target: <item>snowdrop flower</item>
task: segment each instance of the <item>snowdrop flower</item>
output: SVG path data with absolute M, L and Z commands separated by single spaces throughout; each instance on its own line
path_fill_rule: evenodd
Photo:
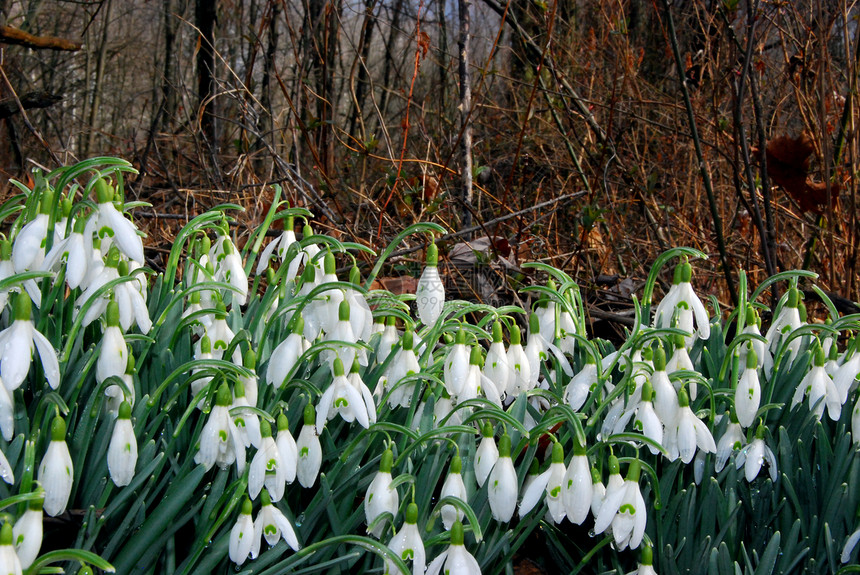
M 251 462 L 249 470 L 248 485 L 249 494 L 252 499 L 256 499 L 264 485 L 272 499 L 276 501 L 281 500 L 284 494 L 286 482 L 285 465 L 272 434 L 271 426 L 267 420 L 260 420 L 261 442 L 260 446 Z
M 195 368 L 190 371 L 194 378 L 191 382 L 191 392 L 192 398 L 197 396 L 208 387 L 213 379 L 211 375 L 207 375 L 196 377 L 198 373 L 203 372 L 205 368 Z M 195 345 L 194 360 L 199 361 L 213 359 L 214 355 L 211 349 L 211 339 L 205 334 Z M 202 397 L 197 404 L 197 409 L 203 409 L 204 403 Z
M 530 385 L 531 377 L 530 365 L 524 349 L 521 344 L 521 333 L 518 326 L 512 325 L 510 332 L 510 345 L 508 349 L 508 366 L 512 370 L 508 381 L 507 393 L 509 397 L 515 398 L 521 393 L 528 390 Z
M 653 389 L 650 381 L 646 380 L 641 389 L 641 400 L 636 409 L 636 415 L 634 421 L 634 428 L 645 436 L 661 446 L 663 442 L 663 425 L 660 420 L 655 411 L 652 403 L 653 393 Z M 656 454 L 660 452 L 654 445 L 648 444 L 648 447 L 652 454 Z
M 123 401 L 120 406 L 108 449 L 107 457 L 108 469 L 112 480 L 119 487 L 128 485 L 133 480 L 138 455 L 137 442 L 131 420 L 131 407 L 128 402 Z
M 326 332 L 325 340 L 335 342 L 345 342 L 351 344 L 357 344 L 359 340 L 353 331 L 350 321 L 350 304 L 343 299 L 338 306 L 338 320 L 330 331 Z M 352 345 L 344 345 L 337 343 L 332 343 L 330 348 L 322 352 L 322 359 L 332 365 L 333 371 L 333 361 L 337 358 L 341 359 L 343 365 L 352 365 L 355 358 L 363 365 L 367 365 L 367 359 L 365 351 L 362 347 L 357 348 Z
M 396 488 L 392 488 L 392 478 L 391 471 L 393 463 L 393 452 L 388 448 L 382 455 L 378 471 L 368 487 L 364 501 L 365 515 L 370 534 L 379 539 L 383 532 L 385 525 L 384 521 L 376 521 L 383 513 L 390 513 L 393 517 L 397 512 L 399 505 L 399 498 Z
M 581 371 L 572 378 L 568 384 L 564 392 L 563 401 L 569 405 L 574 411 L 578 411 L 585 402 L 592 388 L 596 386 L 598 379 L 597 365 L 595 359 L 586 353 L 585 363 Z
M 482 375 L 483 362 L 482 348 L 476 345 L 471 348 L 467 376 L 461 391 L 455 398 L 457 403 L 461 403 L 468 400 L 482 395 L 501 409 L 502 407 L 501 398 L 497 389 L 492 381 Z
M 525 353 L 529 363 L 529 371 L 530 377 L 527 389 L 533 389 L 536 385 L 541 374 L 541 366 L 547 359 L 547 350 L 551 339 L 544 338 L 540 330 L 540 321 L 539 317 L 536 313 L 532 313 L 529 318 L 529 328 Z
M 322 460 L 322 450 L 318 435 L 316 432 L 315 423 L 316 416 L 313 404 L 309 403 L 304 407 L 303 420 L 304 424 L 296 443 L 298 451 L 297 473 L 298 481 L 303 487 L 308 488 L 313 486 L 318 475 Z
M 853 389 L 856 383 L 858 374 L 860 374 L 860 353 L 858 353 L 856 346 L 856 342 L 852 340 L 846 351 L 846 355 L 851 354 L 849 358 L 839 367 L 833 377 L 834 384 L 839 392 L 842 405 L 847 401 L 848 395 Z
M 39 489 L 40 497 L 29 500 L 27 509 L 23 515 L 17 519 L 13 528 L 13 540 L 21 566 L 25 569 L 32 565 L 39 553 L 43 539 L 43 492 Z
M 450 531 L 451 535 L 450 546 L 432 561 L 427 568 L 426 575 L 437 575 L 441 573 L 455 575 L 481 575 L 480 567 L 474 557 L 464 548 L 464 535 L 462 523 L 458 519 L 452 526 Z
M 268 492 L 264 491 L 261 496 L 262 506 L 254 523 L 254 544 L 251 551 L 253 559 L 258 555 L 261 543 L 261 538 L 265 538 L 270 547 L 276 545 L 282 537 L 289 547 L 297 552 L 301 547 L 292 524 L 280 510 L 272 504 Z
M 602 482 L 601 474 L 596 468 L 592 467 L 591 469 L 592 485 L 592 491 L 591 510 L 592 516 L 596 517 L 605 498 L 607 489 Z M 618 474 L 617 477 L 623 485 L 623 480 Z M 617 464 L 617 458 L 616 461 L 616 474 L 618 473 Z M 613 460 L 610 457 L 610 462 Z M 610 474 L 610 479 L 613 477 Z
M 469 367 L 470 352 L 466 345 L 465 330 L 460 326 L 455 336 L 455 341 L 450 347 L 444 362 L 443 373 L 443 379 L 445 384 L 445 388 L 452 397 L 457 397 L 462 391 L 468 375 Z
M 372 333 L 374 323 L 373 319 L 373 315 L 365 297 L 357 288 L 348 288 L 343 291 L 345 301 L 349 304 L 350 310 L 350 323 L 354 334 L 359 341 L 369 341 Z M 361 277 L 359 268 L 354 264 L 350 271 L 349 283 L 355 286 L 361 286 Z
M 387 546 L 405 562 L 412 560 L 412 575 L 424 575 L 426 559 L 424 544 L 417 525 L 418 511 L 417 505 L 413 502 L 407 506 L 404 523 L 399 531 L 394 535 Z M 392 575 L 408 575 L 401 572 L 394 563 L 386 558 L 385 563 L 385 573 Z
M 481 429 L 482 437 L 481 441 L 476 451 L 474 462 L 475 475 L 479 487 L 482 487 L 496 462 L 499 456 L 499 452 L 494 439 L 493 427 L 489 422 L 485 422 Z
M 417 313 L 421 322 L 428 326 L 434 324 L 441 315 L 445 299 L 445 289 L 438 270 L 438 249 L 434 242 L 427 247 L 426 265 L 418 282 L 416 292 Z
M 784 340 L 793 332 L 803 325 L 800 315 L 800 294 L 796 287 L 790 287 L 785 297 L 784 304 L 773 321 L 765 336 L 770 351 L 776 353 Z M 793 338 L 788 345 L 788 363 L 793 362 L 799 351 L 801 343 L 801 338 Z
M 850 562 L 852 553 L 855 547 L 860 539 L 860 528 L 851 534 L 847 539 L 843 548 L 840 560 L 842 564 Z
M 222 383 L 216 393 L 215 403 L 210 412 L 207 422 L 204 426 L 200 438 L 200 447 L 194 459 L 195 463 L 202 464 L 208 471 L 215 463 L 223 470 L 235 462 L 239 473 L 243 473 L 245 465 L 245 450 L 243 441 L 229 413 L 232 395 L 226 384 Z
M 10 392 L 0 379 L 0 430 L 4 439 L 8 442 L 11 441 L 14 435 L 14 392 Z M 3 467 L 11 476 L 11 470 L 7 460 Z M 6 479 L 5 474 L 4 470 L 4 480 Z
M 558 523 L 564 519 L 566 511 L 562 495 L 562 491 L 566 472 L 563 448 L 559 442 L 555 442 L 553 446 L 551 463 L 548 469 L 535 478 L 528 488 L 523 490 L 523 497 L 519 507 L 518 515 L 522 517 L 529 513 L 540 500 L 541 495 L 545 495 L 546 502 L 553 522 Z
M 106 327 L 103 333 L 99 355 L 96 365 L 96 381 L 101 383 L 111 376 L 120 376 L 125 373 L 128 361 L 128 350 L 124 336 L 119 326 L 119 307 L 115 301 L 111 301 L 106 310 Z
M 245 396 L 244 386 L 241 380 L 237 380 L 234 385 L 233 392 L 233 400 L 231 410 L 231 416 L 242 444 L 246 448 L 252 445 L 259 449 L 262 441 L 259 416 L 251 410 L 242 408 L 251 407 Z
M 758 364 L 757 353 L 752 345 L 748 343 L 747 348 L 745 368 L 737 385 L 734 398 L 734 404 L 738 422 L 745 428 L 752 426 L 761 401 L 761 391 L 757 368 Z
M 220 235 L 211 249 L 209 255 L 209 261 L 214 262 L 215 270 L 214 280 L 227 283 L 234 287 L 237 291 L 231 291 L 234 303 L 240 306 L 245 305 L 248 295 L 248 277 L 244 270 L 241 255 L 230 238 L 225 235 Z
M 407 328 L 401 339 L 401 348 L 397 353 L 389 369 L 386 384 L 391 390 L 388 400 L 388 404 L 392 409 L 398 406 L 409 407 L 417 382 L 413 381 L 405 384 L 400 384 L 401 380 L 407 377 L 420 372 L 420 367 L 413 347 L 414 343 L 414 336 L 411 330 Z
M 222 301 L 218 301 L 215 305 L 216 313 L 210 325 L 205 332 L 211 341 L 213 357 L 217 359 L 221 359 L 224 353 L 229 347 L 235 336 L 226 319 L 227 315 L 226 306 Z M 241 350 L 237 345 L 233 351 L 231 359 L 234 364 L 241 365 L 243 360 Z
M 508 390 L 508 385 L 511 371 L 508 365 L 507 353 L 504 346 L 503 337 L 502 326 L 500 322 L 496 321 L 493 325 L 492 332 L 492 342 L 489 347 L 484 363 L 483 376 L 491 380 L 495 385 L 501 397 L 505 396 Z
M 46 380 L 53 390 L 59 386 L 60 376 L 59 365 L 56 353 L 51 343 L 35 327 L 31 318 L 31 298 L 19 293 L 13 300 L 13 323 L 0 333 L 0 375 L 7 390 L 11 392 L 21 385 L 29 372 L 34 346 L 39 354 Z
M 12 525 L 7 520 L 0 529 L 0 571 L 5 575 L 22 575 L 22 564 L 13 545 L 13 537 L 14 537 Z
M 334 377 L 331 383 L 319 400 L 316 419 L 316 428 L 317 434 L 321 434 L 326 422 L 333 417 L 339 414 L 347 422 L 357 421 L 363 428 L 368 428 L 370 423 L 366 403 L 360 391 L 350 383 L 344 373 L 344 367 L 340 358 L 336 358 L 333 365 L 334 369 Z
M 641 556 L 639 566 L 637 570 L 627 575 L 657 575 L 657 574 L 653 566 L 653 551 L 651 546 L 646 544 L 641 550 Z
M 468 498 L 466 488 L 461 475 L 462 461 L 460 455 L 455 455 L 453 458 L 449 467 L 449 472 L 442 486 L 440 494 L 440 499 L 447 497 L 455 497 L 468 504 Z M 461 509 L 450 504 L 445 504 L 442 508 L 441 513 L 443 524 L 446 530 L 451 530 L 456 521 L 461 521 L 465 515 Z
M 836 422 L 839 418 L 841 413 L 841 396 L 832 379 L 827 373 L 825 367 L 825 358 L 824 353 L 820 346 L 816 345 L 814 355 L 813 366 L 800 382 L 797 387 L 792 399 L 791 409 L 794 409 L 808 394 L 808 404 L 810 411 L 814 413 L 819 420 L 823 414 L 826 405 L 829 417 Z
M 0 450 L 0 478 L 5 482 L 10 485 L 14 485 L 14 473 L 12 468 L 8 460 L 2 450 Z M 0 389 L 5 389 L 2 385 L 0 382 Z
M 641 471 L 641 466 L 638 460 L 634 460 L 629 466 L 627 476 L 622 487 L 611 491 L 607 488 L 607 493 L 595 521 L 594 532 L 598 534 L 604 532 L 611 525 L 616 547 L 619 551 L 629 547 L 633 549 L 637 548 L 642 541 L 647 521 L 645 504 L 638 483 Z
M 518 481 L 516 473 L 511 457 L 511 441 L 506 432 L 499 441 L 498 458 L 489 475 L 488 494 L 489 505 L 494 519 L 501 522 L 508 522 L 513 515 L 518 497 Z
M 369 423 L 376 423 L 377 419 L 377 414 L 375 402 L 373 395 L 362 379 L 360 373 L 360 364 L 356 358 L 353 362 L 350 372 L 347 376 L 348 381 L 358 391 L 362 398 L 364 406 L 366 409 Z
M 587 456 L 585 447 L 580 444 L 574 435 L 574 454 L 567 468 L 563 481 L 562 497 L 567 518 L 574 524 L 581 525 L 585 520 L 591 508 L 593 493 L 593 485 L 591 473 L 591 467 Z
M 72 460 L 65 440 L 66 430 L 66 425 L 63 419 L 58 416 L 53 419 L 51 427 L 51 439 L 46 452 L 40 464 L 38 472 L 38 479 L 45 491 L 44 510 L 48 515 L 55 517 L 63 513 L 66 509 L 71 492 L 74 473 Z
M 120 324 L 126 331 L 130 330 L 133 324 L 137 325 L 142 334 L 148 334 L 153 324 L 146 304 L 145 295 L 146 291 L 140 285 L 140 276 L 134 280 L 122 282 L 114 288 L 114 297 L 119 306 L 119 313 Z M 129 277 L 129 263 L 123 260 L 118 263 L 117 270 L 118 277 Z
M 730 414 L 730 422 L 726 428 L 717 446 L 715 466 L 715 471 L 719 473 L 723 469 L 729 458 L 734 451 L 740 450 L 745 443 L 745 436 L 742 428 L 733 410 Z
M 285 219 L 283 232 L 279 237 L 268 244 L 261 254 L 256 270 L 256 274 L 260 275 L 266 270 L 273 255 L 276 254 L 279 260 L 283 261 L 287 254 L 289 247 L 297 241 L 294 229 L 295 223 L 294 216 L 288 215 Z M 296 268 L 293 272 L 292 277 L 295 277 L 299 263 L 300 258 L 294 257 L 290 263 L 291 269 L 294 265 Z
M 252 556 L 252 548 L 254 544 L 254 523 L 252 517 L 252 502 L 246 497 L 242 505 L 241 511 L 237 520 L 230 533 L 229 546 L 229 556 L 231 561 L 238 565 L 242 565 L 249 556 Z
M 7 279 L 16 274 L 11 260 L 12 246 L 12 242 L 3 238 L 0 242 L 0 281 Z M 9 289 L 0 290 L 0 309 L 5 308 L 8 301 Z M 37 302 L 40 302 L 40 296 Z
M 654 394 L 653 403 L 655 411 L 663 424 L 667 428 L 674 428 L 678 420 L 679 414 L 679 408 L 678 395 L 665 370 L 666 361 L 665 358 L 665 353 L 660 346 L 654 352 L 653 360 L 654 370 L 650 379 Z
M 689 399 L 686 390 L 682 388 L 678 394 L 679 408 L 679 415 L 675 439 L 677 443 L 673 447 L 666 446 L 672 456 L 676 447 L 679 456 L 685 464 L 690 463 L 695 455 L 697 448 L 703 452 L 716 453 L 716 445 L 709 429 L 696 415 L 689 406 Z
M 39 269 L 45 256 L 45 245 L 48 231 L 49 217 L 53 200 L 53 193 L 49 188 L 42 192 L 39 205 L 39 213 L 16 234 L 12 248 L 12 260 L 16 274 Z
M 75 315 L 81 312 L 85 306 L 89 306 L 85 312 L 82 321 L 82 326 L 87 326 L 104 314 L 110 299 L 110 294 L 106 292 L 96 295 L 103 286 L 119 277 L 118 267 L 120 259 L 119 251 L 112 246 L 100 268 L 91 267 L 91 270 L 97 271 L 89 281 L 88 285 L 75 302 Z
M 127 361 L 124 373 L 118 376 L 124 385 L 114 384 L 108 385 L 104 392 L 106 397 L 105 410 L 112 415 L 117 415 L 121 402 L 126 401 L 132 406 L 134 406 L 135 400 L 135 390 L 133 377 L 135 372 L 135 358 L 129 351 L 127 354 Z
M 300 314 L 293 319 L 293 327 L 289 336 L 273 350 L 269 362 L 266 377 L 266 382 L 279 388 L 285 384 L 287 378 L 304 352 L 304 340 L 303 336 L 304 320 Z
M 257 356 L 255 351 L 251 347 L 242 355 L 242 366 L 250 372 L 250 375 L 239 374 L 239 379 L 243 385 L 247 401 L 250 406 L 256 406 L 258 397 L 258 378 L 255 370 L 257 361 Z
M 329 333 L 333 331 L 339 320 L 339 311 L 340 305 L 344 300 L 344 294 L 341 288 L 332 286 L 324 291 L 305 308 L 306 321 L 311 321 L 312 317 L 322 331 Z M 336 264 L 334 256 L 331 252 L 327 252 L 323 259 L 324 272 L 318 285 L 324 286 L 338 281 L 336 274 Z M 306 333 L 306 337 L 310 340 L 310 336 Z
M 562 310 L 559 315 L 558 324 L 558 328 L 559 336 L 558 345 L 562 352 L 568 354 L 572 355 L 575 353 L 576 339 L 572 336 L 577 333 L 577 327 L 570 312 L 566 310 Z
M 110 237 L 119 249 L 126 257 L 144 265 L 144 254 L 142 241 L 133 223 L 117 210 L 113 202 L 114 198 L 114 191 L 105 179 L 99 178 L 94 185 L 97 201 L 97 216 L 98 234 L 100 238 Z
M 692 266 L 686 261 L 681 263 L 675 268 L 673 284 L 669 291 L 657 307 L 655 312 L 654 323 L 655 327 L 664 328 L 672 327 L 672 322 L 676 309 L 678 313 L 678 327 L 692 334 L 693 322 L 695 318 L 696 334 L 700 339 L 707 339 L 710 335 L 710 321 L 707 311 L 695 292 L 691 284 Z
M 750 342 L 758 358 L 758 363 L 757 367 L 762 369 L 762 373 L 768 380 L 773 369 L 773 358 L 767 343 L 754 337 Z M 741 333 L 761 337 L 760 326 L 760 319 L 755 309 L 752 305 L 747 305 L 746 318 L 745 326 Z M 745 359 L 748 347 L 742 346 L 740 352 L 740 364 L 745 365 Z
M 391 353 L 394 346 L 399 340 L 399 336 L 396 327 L 396 317 L 392 316 L 386 319 L 384 327 L 379 339 L 376 350 L 376 364 L 381 365 L 385 363 Z
M 295 481 L 298 461 L 298 448 L 295 440 L 289 430 L 289 425 L 287 417 L 284 413 L 279 413 L 277 420 L 278 433 L 276 443 L 283 466 L 284 475 L 286 483 L 290 484 Z
M 756 431 L 755 439 L 749 444 L 741 449 L 736 459 L 736 465 L 737 469 L 744 467 L 745 476 L 748 482 L 752 482 L 758 475 L 764 462 L 767 462 L 771 480 L 775 482 L 777 478 L 777 464 L 775 456 L 769 447 L 765 444 L 764 439 L 766 429 L 763 423 L 760 423 Z
M 545 341 L 549 342 L 554 341 L 556 334 L 556 303 L 543 297 L 537 303 L 533 314 L 536 318 L 538 331 Z M 547 286 L 550 290 L 556 291 L 557 287 L 554 280 L 550 279 Z M 531 318 L 530 320 L 530 331 L 531 329 Z
M 55 243 L 40 265 L 40 269 L 44 271 L 56 271 L 65 258 L 65 281 L 70 289 L 75 289 L 81 286 L 87 274 L 88 267 L 92 259 L 91 253 L 92 249 L 91 235 L 88 243 L 85 239 L 84 232 L 87 222 L 87 218 L 76 218 L 72 232 L 67 238 Z
M 673 352 L 666 364 L 666 373 L 670 374 L 677 371 L 696 371 L 688 352 L 685 338 L 677 333 L 673 338 Z M 691 400 L 695 400 L 697 396 L 697 385 L 695 380 L 688 380 L 688 392 Z M 681 381 L 674 382 L 676 390 L 680 389 Z

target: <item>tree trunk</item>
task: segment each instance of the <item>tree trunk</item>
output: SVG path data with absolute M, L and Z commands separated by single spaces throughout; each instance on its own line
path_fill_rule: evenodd
M 374 13 L 375 0 L 365 0 L 365 16 L 362 26 L 362 33 L 358 52 L 359 56 L 356 62 L 358 68 L 357 72 L 358 76 L 355 82 L 354 101 L 350 116 L 349 133 L 360 140 L 365 142 L 366 136 L 363 129 L 363 110 L 366 93 L 366 89 L 369 85 L 368 60 L 373 31 L 376 23 L 376 17 Z M 356 133 L 358 126 L 362 127 L 361 133 Z
M 471 82 L 469 66 L 470 46 L 470 0 L 459 0 L 459 56 L 460 110 L 462 165 L 462 188 L 461 197 L 463 204 L 461 223 L 461 228 L 469 228 L 472 224 L 472 206 L 473 194 L 472 169 L 473 165 L 472 152 L 472 131 L 470 115 L 471 111 Z
M 102 35 L 96 65 L 96 74 L 89 113 L 88 124 L 88 134 L 84 152 L 85 157 L 92 155 L 95 134 L 97 130 L 96 125 L 98 121 L 98 113 L 101 108 L 101 96 L 105 67 L 110 27 L 110 20 L 112 1 L 107 0 L 104 7 Z
M 201 108 L 200 123 L 200 132 L 210 147 L 214 151 L 217 147 L 215 117 L 215 102 L 212 98 L 215 93 L 215 65 L 214 32 L 216 22 L 217 0 L 196 0 L 195 15 L 195 24 L 199 32 L 199 48 L 197 52 L 197 66 L 198 102 Z

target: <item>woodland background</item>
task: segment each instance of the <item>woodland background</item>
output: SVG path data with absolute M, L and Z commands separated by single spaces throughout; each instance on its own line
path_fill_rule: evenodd
M 248 208 L 240 220 L 248 230 L 262 220 L 277 182 L 294 204 L 312 209 L 322 230 L 380 249 L 405 226 L 419 220 L 439 222 L 452 231 L 441 243 L 446 263 L 482 264 L 510 281 L 525 281 L 516 264 L 537 258 L 572 273 L 591 296 L 593 317 L 601 319 L 601 305 L 627 299 L 659 252 L 676 245 L 694 246 L 713 256 L 695 272 L 698 286 L 730 306 L 742 267 L 753 284 L 783 269 L 806 268 L 820 273 L 820 286 L 846 299 L 837 301 L 849 312 L 857 295 L 857 125 L 858 5 L 850 1 L 668 0 L 0 0 L 0 93 L 2 193 L 10 193 L 7 178 L 28 179 L 34 165 L 49 170 L 96 154 L 129 158 L 141 173 L 127 181 L 130 199 L 150 202 L 154 207 L 135 210 L 150 237 L 152 267 L 158 269 L 178 227 L 212 205 L 230 200 Z M 419 269 L 423 246 L 412 237 L 390 275 Z M 477 282 L 471 276 L 465 284 L 479 296 L 497 291 Z M 622 323 L 631 319 L 615 306 L 612 317 Z

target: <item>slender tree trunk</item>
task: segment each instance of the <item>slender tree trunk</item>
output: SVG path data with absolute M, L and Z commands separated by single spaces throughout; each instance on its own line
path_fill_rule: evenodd
M 106 0 L 104 8 L 102 35 L 96 65 L 96 75 L 94 83 L 92 99 L 91 105 L 89 110 L 88 125 L 88 135 L 84 150 L 84 156 L 89 157 L 92 153 L 98 118 L 98 113 L 101 107 L 101 96 L 105 67 L 107 56 L 107 49 L 110 27 L 110 20 L 112 1 Z
M 400 32 L 400 20 L 403 10 L 403 0 L 396 0 L 392 8 L 391 23 L 390 31 L 386 43 L 384 55 L 383 70 L 383 77 L 381 85 L 382 91 L 379 108 L 380 112 L 380 122 L 387 117 L 387 109 L 391 91 L 391 76 L 394 65 L 394 50 L 397 39 Z
M 199 41 L 200 45 L 197 54 L 197 70 L 198 100 L 199 106 L 204 107 L 200 119 L 200 131 L 213 151 L 217 148 L 215 117 L 215 100 L 210 100 L 215 93 L 215 66 L 214 31 L 216 20 L 217 0 L 196 0 L 195 17 L 195 22 L 200 35 Z
M 461 143 L 462 157 L 462 193 L 461 197 L 463 204 L 461 227 L 466 229 L 472 225 L 472 208 L 473 194 L 472 169 L 473 165 L 472 152 L 472 131 L 470 115 L 471 109 L 471 82 L 469 66 L 470 46 L 470 0 L 458 0 L 459 8 L 459 55 L 460 109 L 460 119 L 462 135 Z
M 363 126 L 363 110 L 366 94 L 366 88 L 369 84 L 368 63 L 369 52 L 376 20 L 374 9 L 376 0 L 365 0 L 365 16 L 362 26 L 362 33 L 358 52 L 359 56 L 356 62 L 358 70 L 355 85 L 354 100 L 350 116 L 349 133 L 363 141 L 367 137 L 363 130 L 360 134 L 356 133 L 358 126 Z

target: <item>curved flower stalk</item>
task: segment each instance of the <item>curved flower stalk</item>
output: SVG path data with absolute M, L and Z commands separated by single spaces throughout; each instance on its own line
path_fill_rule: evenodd
M 252 516 L 252 505 L 251 500 L 246 497 L 242 505 L 241 511 L 233 528 L 231 529 L 229 543 L 229 557 L 232 562 L 238 565 L 242 565 L 249 557 L 255 558 L 257 554 L 252 554 L 252 550 L 254 546 L 254 524 Z M 257 546 L 259 549 L 259 542 Z
M 293 551 L 298 551 L 301 547 L 293 525 L 277 507 L 273 505 L 268 493 L 264 491 L 261 496 L 262 506 L 254 522 L 254 530 L 253 545 L 251 551 L 253 557 L 258 556 L 261 543 L 261 538 L 265 538 L 270 547 L 274 547 L 282 538 Z
M 778 349 L 791 333 L 801 327 L 805 323 L 801 320 L 800 309 L 801 302 L 799 290 L 795 287 L 790 287 L 785 297 L 784 304 L 766 333 L 765 338 L 768 342 L 768 349 L 773 353 L 777 353 Z M 790 365 L 798 355 L 801 345 L 801 338 L 793 338 L 788 344 L 786 362 Z
M 460 455 L 455 455 L 452 459 L 451 463 L 449 467 L 449 472 L 442 486 L 440 494 L 440 499 L 447 497 L 455 497 L 468 504 L 468 496 L 466 488 L 461 475 L 462 461 Z M 453 505 L 447 504 L 442 506 L 441 513 L 443 524 L 446 530 L 451 530 L 454 524 L 462 520 L 465 515 L 463 511 Z
M 392 516 L 396 515 L 399 504 L 399 498 L 396 488 L 392 488 L 392 478 L 391 471 L 393 463 L 393 452 L 388 448 L 382 455 L 378 471 L 368 487 L 364 501 L 365 516 L 368 526 L 372 525 L 377 518 L 384 513 L 391 513 Z M 379 540 L 384 530 L 385 523 L 380 521 L 368 532 Z
M 74 474 L 72 460 L 65 440 L 66 430 L 65 420 L 58 416 L 53 419 L 51 427 L 51 439 L 46 452 L 40 464 L 38 471 L 38 479 L 45 491 L 45 497 L 43 506 L 45 513 L 53 517 L 62 514 L 66 509 L 71 492 Z
M 283 497 L 287 480 L 285 466 L 281 453 L 272 435 L 271 425 L 264 419 L 260 421 L 261 443 L 251 462 L 249 470 L 248 485 L 249 494 L 252 499 L 256 499 L 264 485 L 273 501 L 280 501 Z
M 511 372 L 508 363 L 507 353 L 504 346 L 502 326 L 500 322 L 496 321 L 493 325 L 492 332 L 492 341 L 489 347 L 484 363 L 482 375 L 493 382 L 501 398 L 504 399 L 508 391 L 509 383 Z
M 277 448 L 283 465 L 284 477 L 287 484 L 292 484 L 296 477 L 298 461 L 298 447 L 295 440 L 290 432 L 289 428 L 288 417 L 283 413 L 279 413 L 277 420 L 278 433 L 276 441 Z
M 13 545 L 13 537 L 14 537 L 12 525 L 7 520 L 0 529 L 0 571 L 5 575 L 22 575 L 22 564 Z
M 426 265 L 418 282 L 416 290 L 416 299 L 417 311 L 420 321 L 426 325 L 433 325 L 441 315 L 445 300 L 445 289 L 438 270 L 438 249 L 434 242 L 427 247 Z
M 775 482 L 777 478 L 777 464 L 775 456 L 764 440 L 766 429 L 763 423 L 759 423 L 754 440 L 749 444 L 741 449 L 736 458 L 736 465 L 737 469 L 744 467 L 745 476 L 748 482 L 752 482 L 758 475 L 764 462 L 768 464 L 768 469 L 771 480 Z
M 807 396 L 809 409 L 820 420 L 826 406 L 830 418 L 835 421 L 839 419 L 841 412 L 841 395 L 830 376 L 826 373 L 824 353 L 820 346 L 816 345 L 813 362 L 813 366 L 800 382 L 797 387 L 792 399 L 791 409 L 793 409 Z
M 737 420 L 743 427 L 748 428 L 753 424 L 761 399 L 761 391 L 757 367 L 759 363 L 756 351 L 752 345 L 748 343 L 745 361 L 745 368 L 737 385 L 734 397 L 734 403 Z
M 498 450 L 498 458 L 489 475 L 488 492 L 489 505 L 494 519 L 501 522 L 508 522 L 513 517 L 518 497 L 518 480 L 511 456 L 511 441 L 506 432 L 500 439 Z
M 424 575 L 426 562 L 425 548 L 417 525 L 418 511 L 417 505 L 413 502 L 407 506 L 404 523 L 390 541 L 388 547 L 404 561 L 412 560 L 412 575 Z M 385 559 L 385 573 L 392 575 L 406 575 L 392 561 Z
M 43 496 L 29 501 L 27 505 L 27 509 L 22 516 L 18 518 L 13 527 L 13 539 L 18 557 L 24 569 L 29 568 L 38 556 L 43 540 Z M 40 494 L 44 495 L 40 488 Z
M 304 407 L 303 420 L 304 424 L 299 434 L 296 444 L 298 452 L 297 471 L 297 477 L 300 484 L 306 488 L 312 487 L 316 481 L 322 461 L 322 449 L 315 426 L 316 413 L 313 404 L 309 403 Z
M 123 401 L 120 405 L 108 449 L 107 460 L 108 467 L 111 478 L 119 488 L 130 484 L 134 476 L 138 455 L 137 442 L 131 420 L 131 407 L 128 402 Z
M 636 549 L 642 541 L 647 521 L 645 504 L 638 483 L 640 476 L 641 466 L 638 460 L 634 460 L 629 466 L 626 479 L 621 487 L 607 490 L 606 496 L 602 503 L 600 510 L 595 520 L 594 532 L 598 534 L 604 532 L 611 525 L 616 548 L 622 551 L 628 547 Z
M 34 347 L 38 351 L 45 377 L 51 388 L 56 389 L 60 382 L 60 370 L 56 353 L 51 343 L 35 327 L 31 318 L 31 298 L 19 293 L 13 300 L 13 323 L 0 333 L 0 376 L 7 390 L 13 391 L 21 385 L 29 372 L 32 361 Z
M 675 268 L 673 284 L 656 309 L 654 319 L 654 326 L 661 328 L 672 327 L 676 310 L 678 315 L 678 328 L 691 334 L 687 340 L 688 344 L 691 343 L 694 335 L 701 339 L 708 339 L 710 335 L 710 322 L 708 313 L 701 301 L 696 294 L 691 284 L 692 266 L 685 260 Z M 693 333 L 694 321 L 696 329 Z
M 452 574 L 463 575 L 481 575 L 480 567 L 474 557 L 464 547 L 464 533 L 462 523 L 457 519 L 450 529 L 451 537 L 449 547 L 433 560 L 427 567 L 426 575 Z
M 338 414 L 347 422 L 357 421 L 363 428 L 368 428 L 370 423 L 367 405 L 361 391 L 354 386 L 347 378 L 344 373 L 344 367 L 340 358 L 336 358 L 333 365 L 334 369 L 334 379 L 319 400 L 316 419 L 316 434 L 321 434 L 326 422 Z
M 225 235 L 219 235 L 209 253 L 209 260 L 214 263 L 215 271 L 214 277 L 216 281 L 228 283 L 239 291 L 231 291 L 233 302 L 239 306 L 244 306 L 247 301 L 248 293 L 248 277 L 244 270 L 241 256 L 231 239 Z
M 719 441 L 717 447 L 715 465 L 715 471 L 719 473 L 723 469 L 732 453 L 741 449 L 745 443 L 746 439 L 742 427 L 733 410 L 729 415 L 730 421 Z
M 474 466 L 476 480 L 480 488 L 484 485 L 499 456 L 499 451 L 495 443 L 493 425 L 486 421 L 481 428 L 482 438 L 475 453 Z
M 243 473 L 245 465 L 245 450 L 243 441 L 229 413 L 232 398 L 232 394 L 226 384 L 222 383 L 216 393 L 215 403 L 210 412 L 207 422 L 203 428 L 200 438 L 200 447 L 194 459 L 195 463 L 202 464 L 208 471 L 216 464 L 223 470 L 235 462 L 239 473 Z
M 94 186 L 97 202 L 97 218 L 92 219 L 97 222 L 97 231 L 100 238 L 109 238 L 126 257 L 144 265 L 144 256 L 142 240 L 134 224 L 119 212 L 113 202 L 114 198 L 114 191 L 107 181 L 102 178 L 98 178 Z M 102 248 L 107 249 L 107 243 Z
M 278 388 L 282 387 L 286 383 L 286 379 L 305 350 L 306 341 L 303 336 L 304 324 L 303 318 L 300 314 L 295 318 L 291 334 L 272 351 L 266 374 L 266 382 Z
M 574 524 L 581 525 L 587 517 L 591 507 L 594 491 L 590 465 L 585 447 L 579 444 L 574 434 L 574 454 L 567 468 L 563 481 L 562 497 L 567 518 Z

